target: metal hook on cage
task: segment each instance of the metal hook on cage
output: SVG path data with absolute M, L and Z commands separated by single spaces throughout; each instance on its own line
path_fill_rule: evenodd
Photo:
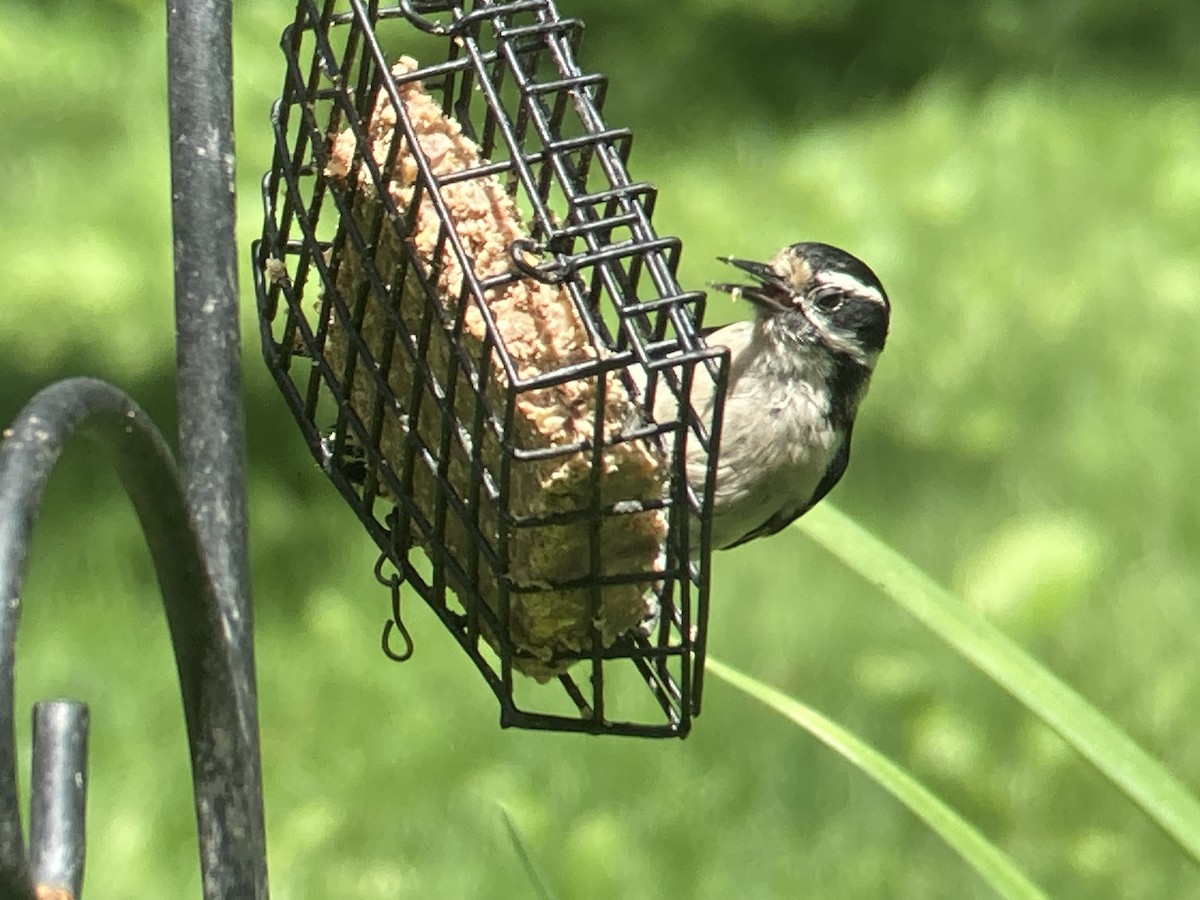
M 385 655 L 394 662 L 405 662 L 413 656 L 414 644 L 411 635 L 402 620 L 400 588 L 404 580 L 402 574 L 398 571 L 389 576 L 384 576 L 383 567 L 388 561 L 387 553 L 381 553 L 374 567 L 375 578 L 380 584 L 391 589 L 392 597 L 392 617 L 385 623 L 381 638 L 381 647 Z M 403 649 L 398 651 L 392 647 L 393 630 L 398 633 Z
M 550 247 L 528 238 L 516 238 L 509 244 L 509 256 L 514 267 L 524 275 L 550 285 L 560 284 L 570 279 L 579 268 L 575 260 L 563 253 L 555 253 L 552 261 L 535 265 L 530 264 L 522 254 L 532 254 L 540 257 L 552 252 Z
M 443 24 L 429 20 L 415 9 L 412 0 L 401 0 L 399 7 L 400 12 L 413 26 L 426 33 L 439 36 L 452 36 L 458 34 L 464 27 L 466 19 L 460 18 L 449 24 Z
M 499 9 L 489 5 L 458 16 L 451 24 L 444 24 L 431 21 L 415 10 L 413 0 L 401 0 L 399 7 L 401 14 L 415 27 L 427 33 L 439 36 L 456 36 L 477 22 L 487 19 L 493 19 L 501 12 L 511 13 L 538 8 L 544 4 L 544 0 L 518 0 L 506 4 Z M 446 11 L 453 12 L 450 3 L 425 3 L 435 9 L 440 6 Z

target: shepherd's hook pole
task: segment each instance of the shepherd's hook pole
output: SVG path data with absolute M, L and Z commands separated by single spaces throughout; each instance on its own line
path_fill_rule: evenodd
M 192 521 L 203 551 L 222 621 L 239 703 L 234 736 L 200 728 L 201 741 L 193 745 L 193 767 L 220 774 L 197 782 L 197 809 L 206 900 L 267 896 L 265 850 L 248 569 L 244 431 L 236 260 L 231 25 L 230 0 L 167 0 L 167 32 L 177 346 L 179 427 L 182 482 Z

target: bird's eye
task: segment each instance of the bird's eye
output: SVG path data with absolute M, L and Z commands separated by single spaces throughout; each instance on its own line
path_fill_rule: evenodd
M 814 302 L 818 309 L 826 313 L 831 313 L 837 310 L 845 300 L 845 294 L 839 291 L 829 291 L 818 295 L 814 298 Z

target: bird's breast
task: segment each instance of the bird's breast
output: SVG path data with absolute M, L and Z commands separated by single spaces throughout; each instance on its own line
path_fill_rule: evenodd
M 800 510 L 807 505 L 838 449 L 839 435 L 834 431 L 819 398 L 802 389 L 774 393 L 733 391 L 726 400 L 714 498 L 714 522 L 713 547 L 724 546 L 759 526 L 781 510 Z M 705 461 L 697 458 L 700 474 Z
M 777 472 L 781 477 L 771 486 L 792 493 L 811 494 L 837 450 L 837 437 L 823 405 L 804 391 L 796 390 L 772 396 L 768 395 L 731 396 L 727 399 L 724 411 L 720 455 L 721 474 L 719 483 L 725 481 L 724 474 L 732 476 L 735 483 L 750 475 L 766 476 Z M 809 475 L 816 479 L 808 486 Z
M 722 427 L 713 494 L 712 547 L 729 546 L 782 512 L 797 514 L 807 506 L 840 447 L 842 432 L 834 424 L 831 390 L 835 374 L 834 362 L 827 354 L 811 352 L 803 346 L 776 338 L 759 323 L 744 322 L 725 327 L 709 338 L 710 343 L 724 345 L 731 351 L 730 373 L 722 411 Z M 698 441 L 690 441 L 688 451 L 688 479 L 697 490 L 706 483 L 708 456 Z M 693 385 L 691 400 L 699 413 L 707 414 L 714 399 L 713 385 L 701 377 Z M 656 418 L 665 422 L 678 415 L 677 405 L 669 395 L 660 394 L 656 402 Z

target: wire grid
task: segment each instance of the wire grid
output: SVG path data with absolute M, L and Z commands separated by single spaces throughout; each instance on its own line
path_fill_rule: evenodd
M 656 235 L 651 223 L 656 191 L 626 174 L 631 132 L 606 126 L 600 114 L 608 82 L 575 64 L 582 23 L 561 17 L 551 0 L 408 3 L 385 7 L 352 0 L 302 1 L 281 42 L 288 67 L 283 92 L 272 111 L 277 153 L 264 182 L 265 226 L 254 251 L 264 355 L 314 455 L 381 549 L 377 577 L 392 588 L 393 610 L 383 642 L 399 633 L 412 649 L 400 615 L 400 585 L 405 582 L 427 602 L 475 663 L 500 702 L 502 726 L 682 737 L 700 708 L 709 585 L 708 510 L 714 482 L 711 467 L 701 485 L 689 486 L 685 462 L 688 446 L 716 447 L 728 357 L 699 338 L 705 294 L 682 291 L 675 278 L 681 243 Z M 658 618 L 606 645 L 594 623 L 586 648 L 556 652 L 550 664 L 571 669 L 554 674 L 566 694 L 535 685 L 519 673 L 530 652 L 513 641 L 508 616 L 517 594 L 546 588 L 512 579 L 507 547 L 518 530 L 563 525 L 587 530 L 593 564 L 585 577 L 562 587 L 585 590 L 594 614 L 613 585 L 639 585 Z M 564 286 L 597 354 L 559 370 L 521 379 L 487 310 L 485 292 L 522 277 Z M 605 403 L 596 402 L 595 439 L 534 450 L 517 445 L 513 412 L 528 392 L 569 381 L 593 383 L 599 398 L 613 379 L 639 402 L 640 415 L 612 436 L 600 421 Z M 446 209 L 442 192 L 454 180 L 498 176 L 521 210 L 530 237 L 513 242 L 511 272 L 499 278 L 478 279 Z M 388 69 L 401 52 L 438 60 L 411 73 L 480 147 L 480 164 L 465 172 L 434 177 Z M 370 153 L 356 152 L 350 179 L 341 184 L 326 174 L 334 136 L 350 128 L 362 147 L 378 92 L 385 90 L 415 153 L 414 195 L 408 209 L 397 208 L 385 189 L 387 177 Z M 588 500 L 573 512 L 524 517 L 512 508 L 509 483 L 523 462 L 582 453 L 590 464 Z M 658 559 L 633 571 L 602 573 L 596 563 L 604 519 L 655 508 L 661 509 L 669 527 Z M 654 442 L 667 468 L 661 496 L 648 503 L 603 496 L 602 453 L 625 441 Z M 443 223 L 433 255 L 380 253 L 389 229 L 399 246 L 412 234 L 416 208 L 426 195 Z M 464 274 L 455 316 L 437 298 L 437 268 L 444 254 L 454 254 Z M 359 333 L 368 299 L 387 311 L 385 350 L 374 352 Z M 472 305 L 487 322 L 481 353 L 471 354 L 461 339 L 464 311 Z M 394 284 L 425 297 L 419 325 L 397 314 Z M 713 378 L 715 403 L 697 410 L 686 400 L 694 377 Z M 332 320 L 350 343 L 345 365 L 332 365 L 327 352 Z M 371 379 L 375 402 L 367 415 L 352 400 L 353 379 Z M 453 346 L 442 366 L 429 359 L 430 335 L 440 329 Z M 470 456 L 468 485 L 448 475 L 450 449 Z M 367 204 L 352 186 L 363 166 L 383 201 Z M 401 365 L 413 372 L 407 397 L 393 392 L 388 369 Z M 439 440 L 429 441 L 410 423 L 420 415 L 436 417 Z M 349 292 L 337 275 L 352 257 L 363 270 Z M 403 453 L 381 449 L 381 434 L 401 428 Z M 416 477 L 432 483 L 436 500 L 424 503 L 412 494 Z M 447 529 L 468 537 L 471 552 L 454 551 Z M 503 385 L 488 390 L 496 359 L 504 370 Z M 489 441 L 501 448 L 498 465 L 479 450 Z M 499 510 L 494 528 L 481 519 L 480 505 Z M 665 393 L 671 414 L 649 415 Z

